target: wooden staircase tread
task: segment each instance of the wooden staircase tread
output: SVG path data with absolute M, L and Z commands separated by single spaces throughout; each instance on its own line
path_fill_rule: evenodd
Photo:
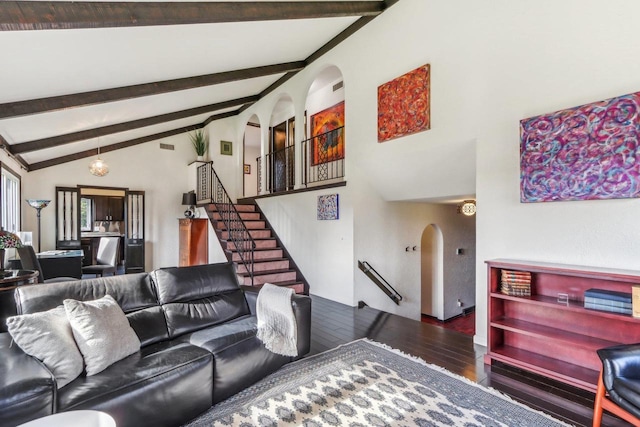
M 253 262 L 256 264 L 273 262 L 284 261 L 290 261 L 289 258 L 285 257 L 280 257 L 276 258 L 267 258 L 256 260 Z
M 278 269 L 270 270 L 258 271 L 254 272 L 253 276 L 261 276 L 273 274 L 297 272 L 296 271 L 295 269 L 289 269 L 291 268 L 287 269 Z M 250 276 L 249 272 L 237 272 L 235 273 L 239 276 L 244 276 L 242 277 Z
M 256 248 L 252 250 L 255 252 L 261 252 L 278 250 L 282 250 L 282 248 L 280 247 L 267 247 L 265 248 Z M 239 252 L 235 249 L 226 249 L 227 251 L 232 252 Z M 242 251 L 245 252 L 250 252 L 248 251 Z
M 266 241 L 277 240 L 273 237 L 265 237 L 263 238 L 254 238 L 251 240 L 256 241 Z M 233 240 L 229 239 L 220 239 L 226 242 L 233 242 Z M 239 239 L 237 240 L 244 241 L 251 241 L 248 239 Z
M 259 237 L 255 238 L 253 238 L 251 239 L 255 241 L 258 240 L 276 240 L 276 238 L 274 237 Z M 250 240 L 248 239 L 239 239 L 242 240 Z

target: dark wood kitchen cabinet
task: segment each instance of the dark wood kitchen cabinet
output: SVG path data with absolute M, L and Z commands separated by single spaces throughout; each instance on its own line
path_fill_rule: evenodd
M 94 197 L 95 215 L 95 221 L 124 221 L 124 198 L 120 197 L 97 196 Z

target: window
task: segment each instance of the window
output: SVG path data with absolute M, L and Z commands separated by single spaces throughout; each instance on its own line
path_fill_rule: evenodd
M 81 231 L 93 231 L 93 226 L 92 209 L 93 201 L 91 198 L 81 197 L 81 205 L 80 209 L 81 217 Z
M 5 230 L 15 233 L 20 230 L 20 177 L 4 166 L 3 164 L 1 168 L 0 193 L 2 210 L 1 227 Z

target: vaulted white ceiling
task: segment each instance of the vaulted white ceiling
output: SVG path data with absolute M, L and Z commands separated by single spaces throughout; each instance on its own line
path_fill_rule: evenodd
M 93 10 L 80 2 L 0 1 L 0 50 L 4 58 L 0 73 L 0 144 L 30 171 L 93 155 L 99 147 L 104 152 L 201 127 L 218 117 L 235 114 L 273 89 L 272 85 L 298 71 L 389 7 L 398 0 L 376 1 L 308 1 L 280 2 L 235 0 L 224 2 L 104 2 L 101 10 Z M 219 84 L 197 83 L 197 76 L 206 76 Z M 144 96 L 131 96 L 144 84 Z M 74 21 L 76 16 L 85 16 L 84 22 Z M 162 89 L 163 85 L 173 86 L 172 92 Z M 110 90 L 89 96 L 86 92 Z M 155 84 L 176 79 L 181 81 Z M 180 24 L 172 25 L 178 16 Z

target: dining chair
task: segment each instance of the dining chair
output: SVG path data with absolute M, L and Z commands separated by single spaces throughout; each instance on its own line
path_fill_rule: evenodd
M 82 274 L 94 274 L 101 277 L 109 273 L 116 274 L 119 242 L 120 238 L 118 237 L 101 237 L 100 240 L 96 260 L 96 264 L 94 264 L 82 267 Z
M 74 281 L 79 279 L 72 277 L 58 277 L 50 278 L 45 280 L 41 266 L 33 246 L 24 246 L 16 249 L 21 263 L 22 269 L 29 270 L 35 270 L 39 272 L 37 277 L 38 283 L 52 283 L 68 281 Z

